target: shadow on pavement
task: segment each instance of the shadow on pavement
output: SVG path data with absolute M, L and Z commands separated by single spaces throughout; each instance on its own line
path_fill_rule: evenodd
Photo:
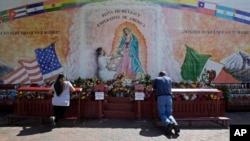
M 7 122 L 5 118 L 6 113 L 0 113 L 0 126 L 3 127 L 22 127 L 22 128 L 17 135 L 18 136 L 25 136 L 37 134 L 41 134 L 49 132 L 56 128 L 106 128 L 129 129 L 139 129 L 139 130 L 138 134 L 142 136 L 149 137 L 157 137 L 163 135 L 165 135 L 167 139 L 174 139 L 178 138 L 178 135 L 170 135 L 172 136 L 167 135 L 162 127 L 156 127 L 152 120 L 143 120 L 137 121 L 139 120 L 113 119 L 105 119 L 101 120 L 95 119 L 82 119 L 78 120 L 76 124 L 71 120 L 63 120 L 55 127 L 54 127 L 50 124 L 49 120 L 42 123 L 37 119 L 21 119 L 12 124 L 7 124 Z M 187 130 L 194 130 L 198 129 L 203 130 L 207 129 L 216 130 L 221 129 L 225 129 L 225 128 L 213 122 L 209 121 L 195 121 L 193 122 L 191 127 L 188 125 L 189 123 L 185 121 L 180 121 L 179 123 L 181 131 L 181 132 Z M 229 112 L 225 115 L 231 119 L 230 123 L 236 124 L 239 123 L 245 123 L 243 124 L 249 123 L 250 113 L 250 112 Z
M 48 126 L 29 126 L 31 127 L 27 126 L 23 126 L 23 128 L 19 133 L 17 136 L 27 136 L 36 134 L 40 134 L 48 132 L 51 132 L 53 128 Z

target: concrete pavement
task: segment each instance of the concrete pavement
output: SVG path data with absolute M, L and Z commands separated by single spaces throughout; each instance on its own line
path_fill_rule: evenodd
M 0 124 L 0 141 L 67 141 L 132 141 L 161 141 L 165 140 L 188 141 L 229 141 L 229 128 L 222 127 L 214 122 L 208 121 L 194 121 L 192 127 L 189 127 L 187 121 L 180 121 L 179 124 L 181 128 L 180 136 L 174 136 L 171 138 L 165 134 L 164 130 L 160 127 L 156 127 L 151 120 L 143 120 L 139 121 L 135 120 L 107 119 L 102 120 L 90 119 L 81 119 L 75 126 L 71 120 L 65 120 L 60 123 L 57 127 L 52 127 L 48 121 L 44 124 L 40 124 L 39 120 L 35 119 L 23 119 L 14 123 L 15 124 L 8 125 L 5 117 L 6 113 L 1 113 Z M 250 124 L 250 112 L 227 112 L 225 115 L 231 119 L 230 124 Z

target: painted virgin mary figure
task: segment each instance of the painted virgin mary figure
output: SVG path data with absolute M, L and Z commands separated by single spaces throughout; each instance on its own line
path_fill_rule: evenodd
M 134 35 L 128 27 L 125 27 L 123 30 L 124 35 L 123 35 L 119 45 L 118 48 L 118 52 L 116 52 L 122 56 L 120 65 L 118 66 L 117 70 L 118 74 L 122 73 L 126 73 L 126 75 L 130 78 L 135 78 L 136 74 L 140 72 L 140 73 L 144 73 L 139 57 L 139 46 L 137 37 Z

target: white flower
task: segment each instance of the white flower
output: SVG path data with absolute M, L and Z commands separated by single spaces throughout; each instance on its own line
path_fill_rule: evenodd
M 191 96 L 190 100 L 195 100 L 197 97 L 195 93 L 193 96 L 192 94 L 192 98 Z
M 189 99 L 189 96 L 186 94 L 184 94 L 183 97 L 186 101 L 187 100 Z
M 130 79 L 123 79 L 122 84 L 123 87 L 128 86 L 130 86 L 132 84 L 132 80 Z

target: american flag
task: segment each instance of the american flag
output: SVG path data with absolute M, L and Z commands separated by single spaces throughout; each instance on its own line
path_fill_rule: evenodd
M 44 80 L 54 80 L 57 76 L 59 73 L 63 72 L 63 69 L 57 57 L 55 49 L 55 44 L 53 43 L 47 47 L 42 49 L 39 48 L 35 50 L 36 58 L 32 60 L 18 60 L 21 65 L 19 68 L 10 73 L 3 77 L 4 83 L 5 84 L 23 84 L 36 83 L 40 84 L 44 83 Z

